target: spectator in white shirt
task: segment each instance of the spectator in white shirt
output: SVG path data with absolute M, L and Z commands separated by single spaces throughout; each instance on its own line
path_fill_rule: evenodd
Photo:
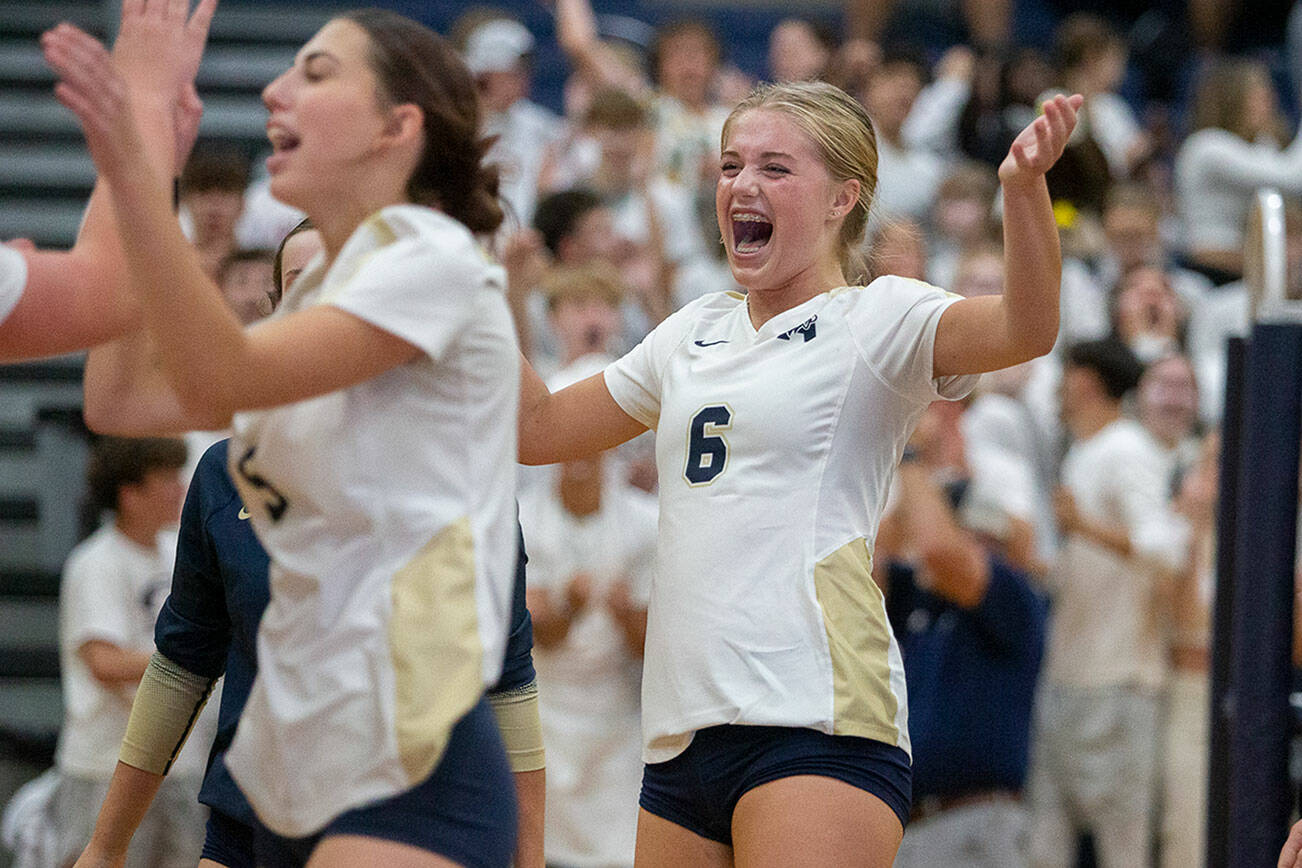
M 998 242 L 999 225 L 994 216 L 994 203 L 999 183 L 994 171 L 977 162 L 965 162 L 954 167 L 940 184 L 936 202 L 931 212 L 927 272 L 932 282 L 939 286 L 953 290 L 961 260 L 972 247 Z M 1002 249 L 998 254 L 1002 281 Z
M 54 795 L 54 816 L 60 837 L 61 864 L 70 864 L 86 845 L 115 768 L 137 685 L 154 650 L 154 623 L 169 589 L 176 542 L 174 531 L 185 489 L 179 477 L 187 453 L 182 441 L 171 439 L 131 439 L 104 437 L 93 443 L 88 473 L 90 506 L 111 511 L 111 519 L 73 550 L 65 564 L 60 591 L 60 657 L 65 713 L 55 760 L 61 777 Z M 206 714 L 200 729 L 187 744 L 132 841 L 124 863 L 129 868 L 195 865 L 203 843 L 206 810 L 196 801 L 215 722 Z
M 1175 160 L 1175 189 L 1184 235 L 1186 264 L 1203 272 L 1218 286 L 1232 281 L 1242 274 L 1244 233 L 1249 206 L 1256 189 L 1273 185 L 1287 195 L 1302 194 L 1302 136 L 1296 136 L 1287 148 L 1281 147 L 1286 138 L 1275 90 L 1266 67 L 1258 62 L 1239 59 L 1219 62 L 1205 72 L 1197 90 L 1194 113 L 1194 132 L 1182 143 Z
M 1199 392 L 1195 371 L 1189 357 L 1181 353 L 1172 353 L 1155 359 L 1146 368 L 1137 390 L 1136 411 L 1138 419 L 1168 458 L 1170 469 L 1168 480 L 1169 489 L 1173 494 L 1178 481 L 1197 459 L 1200 447 Z
M 1166 463 L 1154 442 L 1138 423 L 1122 416 L 1122 399 L 1137 384 L 1142 368 L 1132 353 L 1119 341 L 1105 340 L 1075 345 L 1067 351 L 1062 386 L 1062 415 L 1073 442 L 1063 463 L 1055 509 L 1064 542 L 1047 580 L 1053 597 L 1049 645 L 1038 703 L 1029 794 L 1032 809 L 1031 862 L 1042 867 L 1076 865 L 1076 840 L 1083 831 L 1092 832 L 1102 868 L 1138 868 L 1149 865 L 1160 726 L 1160 695 L 1166 677 L 1165 580 L 1182 563 L 1185 541 L 1167 508 Z
M 869 223 L 877 225 L 893 218 L 924 219 L 928 216 L 946 169 L 945 158 L 932 151 L 911 146 L 904 138 L 904 124 L 927 79 L 928 70 L 924 58 L 905 49 L 888 49 L 859 96 L 873 121 L 877 136 L 878 162 L 878 183 Z
M 622 482 L 602 454 L 546 469 L 548 482 L 521 496 L 520 518 L 530 558 L 528 604 L 533 621 L 541 723 L 548 756 L 545 850 L 548 864 L 568 868 L 616 868 L 633 864 L 641 775 L 640 688 L 651 567 L 656 540 L 657 512 L 654 499 Z M 574 371 L 589 372 L 582 364 L 560 371 L 552 381 L 553 389 L 569 384 Z
M 1119 179 L 1130 177 L 1136 169 L 1151 153 L 1152 143 L 1141 127 L 1132 109 L 1116 92 L 1124 76 L 1127 59 L 1126 41 L 1102 18 L 1088 13 L 1076 13 L 1064 20 L 1057 30 L 1056 45 L 1061 83 L 1068 92 L 1079 92 L 1085 95 L 1084 109 L 1086 122 L 1078 135 L 1091 137 L 1103 152 L 1113 177 Z
M 483 133 L 497 138 L 486 159 L 501 165 L 501 193 L 520 226 L 527 226 L 532 217 L 538 194 L 538 179 L 546 147 L 562 135 L 562 121 L 554 113 L 529 99 L 534 38 L 525 26 L 512 18 L 498 17 L 480 23 L 468 33 L 463 53 L 466 65 L 474 76 L 483 108 Z
M 1124 342 L 1143 364 L 1175 352 L 1183 352 L 1188 324 L 1188 310 L 1161 269 L 1148 266 L 1139 266 L 1124 274 L 1111 295 L 1111 311 L 1112 335 Z

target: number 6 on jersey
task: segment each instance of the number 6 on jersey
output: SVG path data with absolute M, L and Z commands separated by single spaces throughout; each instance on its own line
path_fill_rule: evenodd
M 719 433 L 731 428 L 732 411 L 727 405 L 710 405 L 699 410 L 692 418 L 689 429 L 686 465 L 684 475 L 690 486 L 708 485 L 725 470 L 729 449 L 726 439 Z

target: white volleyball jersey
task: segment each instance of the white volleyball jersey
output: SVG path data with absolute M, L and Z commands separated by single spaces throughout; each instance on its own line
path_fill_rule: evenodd
M 405 791 L 428 776 L 442 755 L 452 726 L 498 677 L 504 652 L 517 547 L 514 506 L 518 351 L 504 293 L 505 271 L 487 259 L 465 226 L 431 209 L 406 205 L 384 208 L 356 229 L 328 271 L 319 256 L 291 287 L 278 316 L 315 305 L 334 305 L 420 348 L 419 358 L 361 384 L 279 408 L 236 415 L 230 455 L 232 475 L 271 560 L 271 598 L 258 632 L 258 674 L 227 759 L 232 774 L 264 823 L 283 836 L 309 835 L 346 809 Z
M 824 293 L 753 328 L 744 296 L 732 292 L 705 296 L 669 317 L 636 348 L 604 372 L 609 392 L 628 414 L 656 430 L 660 515 L 657 564 L 650 602 L 643 688 L 644 758 L 649 762 L 667 761 L 687 747 L 695 730 L 717 724 L 782 725 L 867 737 L 909 749 L 903 667 L 869 563 L 877 526 L 897 459 L 921 413 L 933 399 L 961 397 L 975 384 L 975 376 L 932 380 L 934 332 L 943 310 L 956 298 L 926 284 L 885 276 L 864 287 L 843 288 Z

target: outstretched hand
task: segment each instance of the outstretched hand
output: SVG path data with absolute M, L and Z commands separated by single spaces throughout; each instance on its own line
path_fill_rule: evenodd
M 1000 180 L 1005 186 L 1028 182 L 1044 175 L 1059 159 L 1077 122 L 1077 112 L 1083 103 L 1083 97 L 1079 94 L 1069 96 L 1058 95 L 1044 103 L 1042 115 L 1025 128 L 1016 138 L 998 171 Z
M 158 97 L 170 104 L 181 97 L 185 89 L 193 84 L 203 52 L 217 0 L 199 0 L 193 12 L 189 12 L 189 0 L 123 0 L 120 28 L 113 49 L 113 62 L 134 93 Z
M 127 86 L 108 52 L 100 42 L 71 24 L 61 23 L 41 36 L 41 43 L 46 61 L 61 79 L 55 88 L 55 96 L 79 118 L 92 158 L 99 172 L 111 181 L 119 178 L 132 159 L 142 154 L 140 135 L 134 120 Z

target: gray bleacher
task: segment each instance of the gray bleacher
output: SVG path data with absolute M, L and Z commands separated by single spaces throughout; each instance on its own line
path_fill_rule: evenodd
M 81 358 L 71 357 L 0 367 L 0 808 L 15 788 L 50 763 L 62 714 L 58 677 L 57 603 L 59 567 L 79 537 L 87 436 L 81 424 Z M 101 36 L 118 13 L 116 1 L 0 0 L 0 238 L 28 237 L 45 246 L 70 246 L 95 175 L 74 116 L 52 97 L 53 76 L 42 61 L 37 41 L 40 32 L 65 19 Z M 291 64 L 295 51 L 342 3 L 267 4 L 250 1 L 222 0 L 197 82 L 206 107 L 200 136 L 237 143 L 252 156 L 266 146 L 260 88 Z M 8 855 L 0 847 L 0 868 L 8 864 Z

